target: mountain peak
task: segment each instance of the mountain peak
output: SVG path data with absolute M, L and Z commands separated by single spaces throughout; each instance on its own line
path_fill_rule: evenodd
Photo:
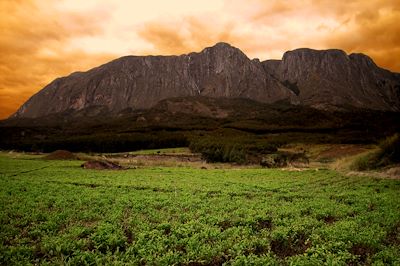
M 232 52 L 230 53 L 235 52 L 239 53 L 244 54 L 241 50 L 233 46 L 228 43 L 224 42 L 219 42 L 214 45 L 206 48 L 201 52 L 216 51 L 217 53 Z
M 19 117 L 42 117 L 49 114 L 80 110 L 93 106 L 103 106 L 111 112 L 118 112 L 123 109 L 149 109 L 161 100 L 176 97 L 199 96 L 251 99 L 266 103 L 271 103 L 282 100 L 287 100 L 293 103 L 317 107 L 322 106 L 348 105 L 360 108 L 383 110 L 400 110 L 400 81 L 397 74 L 378 68 L 369 57 L 361 54 L 352 54 L 348 56 L 344 51 L 336 49 L 318 50 L 302 48 L 286 52 L 281 60 L 269 60 L 262 62 L 251 60 L 239 49 L 225 42 L 220 42 L 197 53 L 186 54 L 179 56 L 131 56 L 118 59 L 88 71 L 72 74 L 67 77 L 55 80 L 23 104 L 14 116 Z
M 230 44 L 225 42 L 218 42 L 214 45 L 210 47 L 213 48 L 228 49 L 229 49 L 233 48 L 238 49 L 234 47 Z
M 349 55 L 350 58 L 361 63 L 362 64 L 374 67 L 376 67 L 376 65 L 372 59 L 368 56 L 362 53 L 353 53 Z
M 289 51 L 288 51 L 284 53 L 282 60 L 285 60 L 291 57 L 301 58 L 306 60 L 309 59 L 324 57 L 337 58 L 348 59 L 348 55 L 342 50 L 338 49 L 333 49 L 319 50 L 308 48 L 301 48 Z

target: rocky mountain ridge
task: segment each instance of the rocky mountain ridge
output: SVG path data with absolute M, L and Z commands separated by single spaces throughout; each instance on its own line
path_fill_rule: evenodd
M 147 109 L 153 107 L 161 100 L 177 97 L 202 96 L 218 98 L 246 98 L 265 103 L 272 103 L 282 101 L 324 109 L 334 109 L 340 106 L 350 106 L 369 109 L 389 111 L 400 111 L 400 75 L 378 67 L 368 56 L 360 54 L 347 54 L 339 50 L 325 50 L 299 49 L 286 52 L 281 60 L 267 60 L 262 62 L 250 59 L 240 50 L 226 43 L 219 43 L 212 47 L 209 47 L 198 53 L 193 53 L 176 56 L 128 56 L 120 58 L 85 72 L 76 72 L 66 77 L 56 79 L 24 103 L 12 117 L 17 118 L 35 118 L 67 111 L 77 111 L 96 106 L 104 107 L 113 114 L 128 108 L 134 109 Z

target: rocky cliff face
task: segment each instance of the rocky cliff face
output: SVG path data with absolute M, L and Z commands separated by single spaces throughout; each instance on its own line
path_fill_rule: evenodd
M 338 50 L 317 51 L 308 49 L 301 49 L 285 53 L 283 60 L 269 60 L 262 62 L 251 60 L 238 49 L 224 43 L 219 43 L 214 46 L 205 49 L 201 52 L 178 56 L 129 56 L 120 58 L 86 72 L 76 72 L 67 77 L 57 79 L 30 98 L 13 116 L 18 117 L 39 117 L 59 112 L 79 110 L 96 106 L 106 107 L 110 112 L 118 112 L 126 108 L 141 109 L 150 108 L 163 99 L 185 96 L 198 96 L 237 98 L 247 98 L 266 103 L 270 103 L 282 100 L 288 100 L 296 104 L 308 105 L 319 108 L 327 108 L 338 105 L 346 105 L 383 110 L 400 110 L 400 75 L 378 68 L 368 56 L 357 54 L 348 55 Z
M 271 74 L 278 81 L 296 94 L 291 97 L 291 102 L 323 109 L 327 109 L 337 106 L 351 106 L 370 109 L 383 110 L 400 111 L 400 75 L 377 67 L 370 57 L 362 54 L 352 54 L 348 55 L 342 51 L 333 49 L 320 51 L 308 49 L 298 49 L 284 53 L 283 60 L 269 60 L 262 62 L 266 72 Z

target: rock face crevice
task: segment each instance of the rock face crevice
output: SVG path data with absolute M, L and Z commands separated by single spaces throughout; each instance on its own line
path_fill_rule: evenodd
M 107 108 L 111 112 L 118 112 L 127 108 L 138 109 L 152 108 L 160 100 L 177 97 L 196 96 L 239 98 L 246 98 L 266 103 L 271 103 L 282 100 L 286 100 L 292 103 L 326 109 L 342 105 L 381 110 L 400 111 L 400 75 L 380 68 L 366 55 L 358 54 L 348 55 L 340 50 L 328 50 L 320 51 L 308 49 L 302 49 L 286 52 L 281 60 L 269 60 L 262 62 L 258 60 L 251 60 L 240 50 L 226 43 L 219 43 L 212 47 L 209 47 L 198 53 L 193 53 L 177 56 L 128 56 L 120 58 L 85 72 L 76 72 L 66 77 L 56 79 L 24 103 L 13 116 L 18 117 L 39 117 L 66 111 L 75 111 L 96 106 Z

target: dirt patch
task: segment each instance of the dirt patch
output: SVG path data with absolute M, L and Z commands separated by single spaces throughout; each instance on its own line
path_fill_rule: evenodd
M 388 175 L 388 177 L 395 179 L 400 179 L 400 165 L 397 165 L 397 166 L 389 168 L 389 169 L 384 172 Z
M 352 156 L 368 151 L 368 149 L 364 147 L 357 145 L 335 145 L 326 149 L 319 153 L 316 159 L 318 161 L 333 161 L 333 160 L 349 156 Z
M 372 171 L 350 171 L 345 175 L 352 176 L 373 176 L 377 178 L 392 179 L 400 179 L 400 165 L 396 164 L 385 169 L 380 169 Z
M 332 224 L 337 221 L 337 218 L 333 216 L 329 215 L 322 218 L 322 220 L 323 220 L 325 224 Z
M 385 240 L 386 243 L 390 245 L 393 245 L 400 246 L 400 223 L 398 223 L 389 231 Z
M 222 221 L 216 224 L 220 227 L 221 232 L 225 231 L 225 230 L 234 226 L 232 222 L 227 220 L 223 220 L 225 221 Z
M 259 243 L 257 243 L 257 244 L 249 249 L 245 250 L 244 253 L 247 256 L 251 254 L 257 255 L 257 256 L 265 254 L 267 254 L 269 250 L 269 247 L 267 245 L 263 245 Z
M 139 155 L 135 157 L 138 159 L 139 159 L 151 161 L 151 160 L 156 161 L 171 161 L 171 160 L 179 162 L 201 162 L 201 157 L 196 155 Z
M 43 157 L 43 159 L 48 160 L 77 160 L 78 158 L 75 154 L 69 151 L 65 150 L 57 150 L 51 153 L 46 156 Z
M 118 154 L 114 155 L 110 155 L 106 156 L 109 158 L 116 159 L 134 159 L 138 160 L 157 161 L 167 161 L 188 162 L 201 162 L 201 156 L 197 154 L 151 154 L 145 155 L 125 154 Z
M 360 244 L 355 244 L 357 245 L 353 245 L 350 250 L 350 253 L 357 256 L 358 257 L 357 261 L 348 264 L 351 265 L 365 265 L 369 256 L 375 253 L 374 249 L 366 245 Z
M 303 234 L 301 234 L 296 238 L 289 237 L 288 239 L 275 239 L 271 241 L 271 251 L 275 253 L 278 257 L 283 258 L 284 258 L 296 255 L 303 254 L 311 245 L 309 241 L 307 241 L 307 237 Z
M 205 262 L 191 261 L 187 263 L 182 264 L 182 265 L 191 266 L 217 266 L 224 265 L 224 263 L 228 261 L 230 257 L 229 256 L 224 254 L 225 255 L 222 255 L 216 256 L 211 259 L 211 261 Z
M 186 166 L 192 166 L 196 168 L 204 167 L 205 163 L 202 159 L 200 154 L 169 153 L 143 154 L 138 154 L 120 153 L 118 154 L 109 154 L 103 155 L 103 159 L 112 161 L 117 162 L 122 165 L 128 166 L 131 168 L 135 167 L 148 166 Z
M 273 225 L 271 220 L 269 219 L 262 219 L 262 218 L 257 220 L 256 229 L 259 230 L 266 229 L 270 230 L 271 229 Z
M 75 186 L 82 186 L 90 188 L 95 188 L 100 186 L 101 185 L 90 183 L 83 183 L 71 182 L 73 183 L 68 183 Z
M 129 228 L 125 227 L 123 228 L 124 234 L 125 235 L 127 239 L 127 243 L 130 244 L 134 243 L 133 242 L 133 234 L 131 230 Z
M 225 255 L 214 256 L 211 261 L 205 264 L 205 265 L 214 266 L 225 265 L 223 264 L 229 260 L 229 256 L 224 254 Z
M 88 169 L 103 170 L 120 170 L 124 169 L 123 167 L 118 164 L 108 161 L 98 161 L 94 160 L 96 161 L 88 161 L 81 165 L 84 169 Z

